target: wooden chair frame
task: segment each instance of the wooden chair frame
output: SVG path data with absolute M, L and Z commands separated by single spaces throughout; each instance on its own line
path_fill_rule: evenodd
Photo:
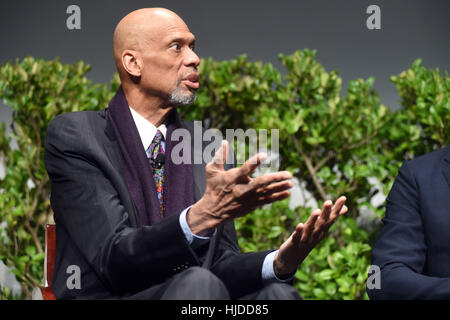
M 32 300 L 57 300 L 53 292 L 51 287 L 53 279 L 54 268 L 56 253 L 56 225 L 52 224 L 47 224 L 46 227 L 45 255 L 44 264 L 44 287 L 38 287 L 33 290 L 32 295 Z

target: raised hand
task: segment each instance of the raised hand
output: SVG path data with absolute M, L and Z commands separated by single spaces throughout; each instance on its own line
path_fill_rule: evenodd
M 346 198 L 341 195 L 333 206 L 332 200 L 327 200 L 324 204 L 322 210 L 317 209 L 312 212 L 305 224 L 301 223 L 297 225 L 295 230 L 288 239 L 283 243 L 274 259 L 274 270 L 276 275 L 280 277 L 292 274 L 296 271 L 298 267 L 311 251 L 325 236 L 330 228 L 340 215 L 345 213 L 349 210 L 345 205 Z
M 228 153 L 228 142 L 224 140 L 221 147 L 217 152 L 213 160 L 206 165 L 206 190 L 204 196 L 191 208 L 187 217 L 187 221 L 193 233 L 199 235 L 207 234 L 210 230 L 227 220 L 242 216 L 252 211 L 262 205 L 270 203 L 287 198 L 291 193 L 287 190 L 294 186 L 288 179 L 292 178 L 291 172 L 285 171 L 271 173 L 255 178 L 250 177 L 253 171 L 265 160 L 266 156 L 264 153 L 260 153 L 247 160 L 241 167 L 232 169 L 225 171 L 224 166 Z

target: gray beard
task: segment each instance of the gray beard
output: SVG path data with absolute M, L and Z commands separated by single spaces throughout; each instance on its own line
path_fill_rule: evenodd
M 196 99 L 196 96 L 195 91 L 191 91 L 190 93 L 186 93 L 182 87 L 178 86 L 171 90 L 169 94 L 169 102 L 171 105 L 178 106 L 185 106 L 190 105 L 194 103 Z

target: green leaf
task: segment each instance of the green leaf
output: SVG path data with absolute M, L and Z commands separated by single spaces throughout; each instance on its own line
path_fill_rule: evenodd
M 31 257 L 33 257 L 36 253 L 36 248 L 33 246 L 27 246 L 25 250 L 26 254 Z

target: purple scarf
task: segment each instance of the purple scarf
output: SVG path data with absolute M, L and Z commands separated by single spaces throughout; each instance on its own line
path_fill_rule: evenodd
M 152 169 L 149 163 L 136 126 L 133 119 L 124 93 L 121 86 L 110 103 L 108 109 L 108 115 L 118 141 L 123 158 L 123 164 L 125 181 L 138 213 L 140 224 L 141 226 L 150 225 L 160 221 L 159 204 L 155 183 L 152 176 Z M 187 207 L 194 203 L 194 182 L 192 170 L 192 166 L 188 164 L 175 165 L 172 161 L 170 155 L 175 142 L 171 140 L 172 132 L 181 126 L 176 109 L 172 109 L 166 121 L 167 131 L 166 135 L 165 180 L 164 186 L 165 216 L 177 214 Z

